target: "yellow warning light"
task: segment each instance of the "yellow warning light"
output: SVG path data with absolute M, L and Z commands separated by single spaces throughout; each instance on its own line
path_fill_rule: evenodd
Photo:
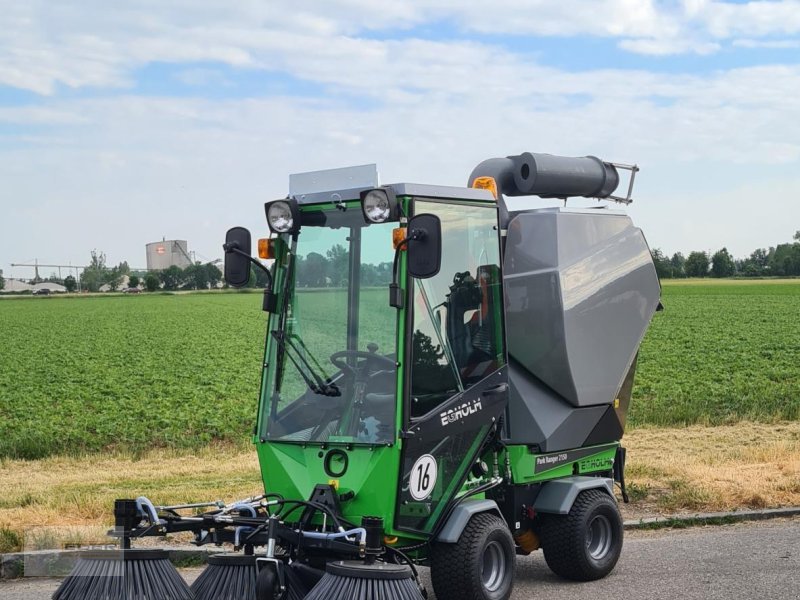
M 498 191 L 497 184 L 494 178 L 489 176 L 482 176 L 478 177 L 473 181 L 472 188 L 477 189 L 485 189 L 489 190 L 492 194 L 496 201 L 498 197 Z
M 274 239 L 266 238 L 262 238 L 258 240 L 258 254 L 261 259 L 275 259 L 275 248 Z
M 339 488 L 339 483 L 340 483 L 338 479 L 330 479 L 328 482 L 328 484 L 332 486 L 335 490 L 338 490 Z
M 614 408 L 617 409 L 620 407 L 620 400 L 619 398 L 615 398 L 614 401 Z
M 399 227 L 392 230 L 392 237 L 393 247 L 396 251 L 402 241 L 406 238 L 407 232 L 407 228 L 403 227 Z M 405 244 L 401 250 L 406 250 Z
M 385 545 L 392 545 L 397 543 L 398 539 L 396 536 L 384 536 L 383 540 Z

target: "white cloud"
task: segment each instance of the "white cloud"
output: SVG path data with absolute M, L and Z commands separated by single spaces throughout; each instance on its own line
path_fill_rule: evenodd
M 738 47 L 749 48 L 785 49 L 795 49 L 800 48 L 800 39 L 796 39 L 792 40 L 788 39 L 774 40 L 757 40 L 744 38 L 746 39 L 738 39 L 733 41 L 733 45 Z
M 639 39 L 623 40 L 618 43 L 620 48 L 639 54 L 658 56 L 665 56 L 692 53 L 702 55 L 712 54 L 720 49 L 720 45 L 713 42 L 699 42 L 686 39 L 646 39 Z
M 405 28 L 438 21 L 453 21 L 464 30 L 463 39 L 468 40 L 472 32 L 500 35 L 593 36 L 617 38 L 621 49 L 651 55 L 690 53 L 705 54 L 719 50 L 721 40 L 744 35 L 755 40 L 763 36 L 800 34 L 800 1 L 731 3 L 699 0 L 686 0 L 681 4 L 651 0 L 496 0 L 488 13 L 486 5 L 452 0 L 422 0 L 415 2 L 374 2 L 366 0 L 333 0 L 315 5 L 278 0 L 261 3 L 233 3 L 211 0 L 168 2 L 138 0 L 121 5 L 95 0 L 67 1 L 56 3 L 33 0 L 8 4 L 0 14 L 0 83 L 46 95 L 54 93 L 58 85 L 73 87 L 131 87 L 134 70 L 152 62 L 186 63 L 216 62 L 236 67 L 291 70 L 298 62 L 305 63 L 307 75 L 326 82 L 335 75 L 312 67 L 313 59 L 334 57 L 366 64 L 381 58 L 374 53 L 392 50 L 362 36 L 363 32 L 384 31 L 400 38 L 410 36 Z
M 80 261 L 91 246 L 104 249 L 112 261 L 141 262 L 142 244 L 163 235 L 188 238 L 192 247 L 211 259 L 218 254 L 218 238 L 227 226 L 241 222 L 259 233 L 263 228 L 259 203 L 286 194 L 287 173 L 378 161 L 385 182 L 409 180 L 462 185 L 472 167 L 484 158 L 529 150 L 568 155 L 599 154 L 605 159 L 639 163 L 643 167 L 631 211 L 654 245 L 687 250 L 693 234 L 680 232 L 687 214 L 708 216 L 713 196 L 722 241 L 736 254 L 749 253 L 748 245 L 776 243 L 772 235 L 793 219 L 800 219 L 800 203 L 785 200 L 779 177 L 753 189 L 783 202 L 783 208 L 760 212 L 756 231 L 742 196 L 734 212 L 704 188 L 709 180 L 736 195 L 739 187 L 763 177 L 762 172 L 796 172 L 800 157 L 800 109 L 791 90 L 800 89 L 800 67 L 760 67 L 721 72 L 707 78 L 620 71 L 569 73 L 519 62 L 476 45 L 447 52 L 444 46 L 422 44 L 409 58 L 378 47 L 369 65 L 345 80 L 346 89 L 368 92 L 359 81 L 375 67 L 381 72 L 372 81 L 384 97 L 367 111 L 330 97 L 311 100 L 286 97 L 216 101 L 190 99 L 123 97 L 73 101 L 51 100 L 45 112 L 27 108 L 0 109 L 0 121 L 24 125 L 47 124 L 45 131 L 31 130 L 11 148 L 0 147 L 0 177 L 4 182 L 4 197 L 32 210 L 11 211 L 12 230 L 26 232 L 24 239 L 0 238 L 0 257 L 31 256 L 41 247 L 57 248 L 64 260 Z M 469 77 L 470 68 L 481 72 L 502 57 L 499 80 L 482 87 Z M 514 94 L 497 93 L 506 78 L 518 73 Z M 421 55 L 431 65 L 433 77 L 413 70 Z M 302 68 L 324 70 L 334 66 L 320 58 Z M 404 86 L 411 78 L 415 89 Z
M 739 35 L 755 36 L 800 34 L 800 1 L 793 0 L 783 1 L 754 1 L 742 3 L 733 3 L 714 1 L 698 2 L 693 16 L 702 22 L 711 34 L 719 38 L 727 38 Z

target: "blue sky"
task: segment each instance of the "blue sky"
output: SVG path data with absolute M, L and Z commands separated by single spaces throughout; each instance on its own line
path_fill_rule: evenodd
M 755 2 L 611 0 L 497 0 L 490 5 L 449 0 L 378 3 L 363 1 L 228 3 L 211 0 L 131 0 L 118 6 L 96 0 L 48 2 L 33 0 L 5 7 L 0 16 L 0 266 L 7 276 L 30 276 L 29 270 L 8 267 L 13 262 L 85 263 L 94 247 L 107 253 L 110 262 L 144 263 L 144 244 L 165 236 L 186 239 L 199 258 L 217 258 L 224 230 L 236 223 L 264 233 L 262 202 L 285 195 L 290 172 L 377 162 L 384 180 L 461 185 L 480 159 L 526 151 L 595 156 L 642 165 L 630 213 L 653 245 L 669 252 L 727 247 L 737 256 L 791 239 L 800 222 L 800 1 Z

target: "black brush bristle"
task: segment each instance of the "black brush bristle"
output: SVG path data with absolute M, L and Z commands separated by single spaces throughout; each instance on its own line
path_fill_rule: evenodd
M 121 551 L 93 551 L 82 553 L 72 571 L 52 596 L 53 600 L 193 600 L 194 596 L 175 568 L 169 561 L 167 552 L 162 550 L 125 550 Z
M 382 563 L 376 563 L 369 565 L 357 562 L 341 562 L 328 563 L 326 574 L 304 600 L 424 600 L 411 570 L 408 566 Z
M 256 557 L 237 554 L 221 554 L 209 556 L 208 561 L 208 566 L 191 586 L 196 600 L 256 600 L 256 584 L 257 574 Z

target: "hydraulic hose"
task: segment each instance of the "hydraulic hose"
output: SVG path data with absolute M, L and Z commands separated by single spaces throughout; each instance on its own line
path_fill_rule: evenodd
M 158 518 L 158 515 L 154 505 L 147 497 L 141 496 L 136 499 L 137 508 L 140 513 L 147 514 L 152 525 L 158 525 L 163 524 L 166 522 Z
M 315 539 L 335 539 L 352 536 L 357 534 L 360 536 L 359 541 L 360 544 L 366 544 L 367 531 L 363 528 L 356 528 L 347 531 L 332 533 L 325 533 L 309 531 L 302 531 L 301 535 Z

